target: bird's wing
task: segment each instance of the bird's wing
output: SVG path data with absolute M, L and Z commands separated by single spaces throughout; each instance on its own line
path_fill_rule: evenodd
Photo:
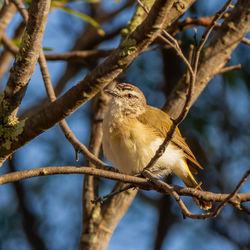
M 172 122 L 169 116 L 164 112 L 159 109 L 156 108 L 151 106 L 147 106 L 147 111 L 142 114 L 136 118 L 141 122 L 141 123 L 146 124 L 151 127 L 154 132 L 159 136 L 163 138 L 165 138 L 167 133 L 169 130 L 171 126 Z M 199 164 L 191 150 L 186 143 L 184 138 L 182 137 L 180 132 L 178 128 L 177 128 L 174 136 L 171 142 L 181 149 L 182 149 L 185 155 L 186 159 L 187 159 L 197 166 L 202 169 L 202 166 Z M 193 169 L 191 165 L 190 170 L 194 173 L 196 172 L 194 168 Z

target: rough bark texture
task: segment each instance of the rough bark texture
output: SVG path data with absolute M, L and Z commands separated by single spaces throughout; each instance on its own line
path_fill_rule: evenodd
M 94 209 L 93 214 L 96 223 L 94 232 L 90 234 L 84 234 L 81 236 L 79 250 L 101 250 L 106 249 L 110 240 L 112 234 L 115 228 L 120 220 L 124 215 L 137 193 L 137 190 L 128 190 L 108 200 L 103 204 L 102 209 L 99 202 L 95 207 L 95 211 Z M 120 190 L 118 189 L 122 186 L 118 183 L 115 190 Z
M 1 103 L 0 118 L 3 123 L 8 123 L 7 121 L 16 116 L 18 109 L 25 94 L 28 83 L 35 68 L 38 58 L 41 47 L 41 43 L 48 15 L 50 8 L 50 1 L 32 1 L 30 6 L 29 13 L 29 18 L 24 35 L 23 36 L 22 43 L 19 52 L 16 56 L 15 62 L 11 70 L 11 73 L 6 86 L 3 99 Z

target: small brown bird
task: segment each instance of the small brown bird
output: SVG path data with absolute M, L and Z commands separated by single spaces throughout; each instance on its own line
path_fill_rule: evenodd
M 105 156 L 120 172 L 132 175 L 140 173 L 149 162 L 158 148 L 162 143 L 172 123 L 170 117 L 164 112 L 154 107 L 147 105 L 146 100 L 142 92 L 136 87 L 127 83 L 120 83 L 112 90 L 105 91 L 113 96 L 110 102 L 109 109 L 105 116 L 103 124 L 103 147 Z M 164 153 L 158 160 L 151 170 L 151 171 L 159 176 L 163 176 L 173 173 L 183 180 L 186 186 L 201 189 L 191 173 L 194 169 L 190 164 L 190 162 L 199 167 L 202 168 L 186 143 L 178 128 L 172 140 L 169 144 Z M 211 203 L 194 198 L 197 205 L 206 210 L 211 208 Z

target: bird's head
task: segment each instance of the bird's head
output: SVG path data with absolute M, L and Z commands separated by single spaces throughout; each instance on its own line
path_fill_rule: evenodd
M 109 108 L 112 113 L 118 116 L 124 116 L 135 117 L 141 114 L 145 111 L 146 107 L 147 106 L 145 97 L 141 90 L 135 86 L 127 83 L 118 83 L 115 87 L 114 89 L 106 89 L 105 92 L 111 95 L 112 95 L 112 97 Z

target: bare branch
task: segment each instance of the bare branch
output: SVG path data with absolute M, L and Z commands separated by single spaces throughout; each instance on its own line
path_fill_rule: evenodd
M 23 0 L 11 0 L 15 5 L 22 17 L 25 23 L 26 24 L 27 24 L 29 16 L 27 11 L 26 10 L 26 9 L 22 1 Z
M 226 11 L 227 11 L 233 1 L 234 0 L 228 0 L 224 6 L 220 11 L 216 13 L 211 23 L 203 34 L 200 40 L 197 48 L 196 51 L 194 58 L 194 74 L 196 75 L 197 73 L 198 65 L 200 57 L 200 54 L 203 47 L 208 38 L 215 26 L 217 21 L 221 19 Z
M 62 120 L 59 124 L 61 129 L 63 132 L 65 136 L 72 145 L 74 148 L 76 152 L 80 152 L 84 156 L 91 162 L 96 165 L 100 168 L 107 169 L 115 171 L 114 169 L 103 162 L 99 159 L 87 149 L 87 147 L 78 140 L 73 133 L 65 120 Z M 45 57 L 42 50 L 41 50 L 39 59 L 39 63 L 41 70 L 46 90 L 48 96 L 51 102 L 55 101 L 56 97 L 51 80 L 47 66 Z
M 4 32 L 2 35 L 2 40 L 1 40 L 3 44 L 3 46 L 15 56 L 18 52 L 19 50 L 18 46 L 15 45 L 9 37 L 8 39 L 8 37 Z
M 5 75 L 8 70 L 13 58 L 13 53 L 11 52 L 7 49 L 6 49 L 1 53 L 0 58 L 0 79 L 3 79 L 4 73 Z M 14 37 L 13 38 L 17 41 L 21 42 L 21 39 L 23 35 L 25 27 L 23 22 L 20 22 L 20 23 L 17 27 L 14 33 Z M 4 45 L 3 36 L 2 38 L 2 42 Z M 4 37 L 7 37 L 5 36 L 7 35 L 3 34 Z M 7 38 L 7 39 L 11 41 L 11 40 Z
M 91 236 L 95 237 L 97 233 L 96 225 L 99 225 L 100 218 L 93 215 L 96 209 L 100 209 L 102 214 L 106 214 L 105 213 L 102 208 L 101 204 L 95 204 L 90 202 L 98 197 L 98 180 L 93 176 L 85 176 L 83 184 L 82 197 L 82 230 L 81 234 L 83 238 L 87 233 L 91 238 Z M 110 98 L 106 96 L 103 92 L 99 93 L 93 100 L 92 105 L 92 122 L 90 139 L 89 146 L 89 151 L 93 153 L 97 157 L 99 155 L 103 136 L 102 123 L 104 114 L 106 111 Z M 89 249 L 93 242 L 87 242 L 80 240 L 79 248 L 85 249 Z M 90 162 L 88 162 L 89 167 L 96 167 Z
M 95 60 L 109 56 L 113 50 L 97 50 L 98 49 L 94 50 L 76 51 L 67 52 L 69 53 L 55 54 L 49 54 L 45 55 L 47 61 L 56 61 L 60 60 L 67 61 L 72 61 L 84 63 L 87 61 L 91 60 Z
M 127 189 L 135 188 L 135 186 L 133 185 L 128 185 L 126 186 L 125 186 L 118 190 L 110 193 L 106 195 L 99 197 L 94 200 L 90 201 L 93 203 L 104 203 L 102 202 L 106 199 L 108 199 L 116 195 L 121 193 L 122 192 L 129 190 Z
M 234 65 L 223 68 L 216 74 L 218 75 L 219 74 L 223 74 L 231 71 L 241 69 L 242 68 L 241 64 L 236 64 L 238 65 Z
M 214 17 L 215 16 L 204 16 L 206 17 L 193 18 L 189 17 L 182 21 L 177 22 L 172 25 L 168 30 L 168 31 L 172 36 L 176 36 L 177 34 L 178 33 L 185 30 L 193 27 L 198 26 L 208 27 L 211 23 Z M 221 24 L 216 24 L 215 27 L 217 27 Z M 225 17 L 224 15 L 223 17 Z
M 22 171 L 18 171 L 6 174 L 0 176 L 0 185 L 17 181 L 23 180 L 28 178 L 51 175 L 60 174 L 84 174 L 116 180 L 126 183 L 132 184 L 142 189 L 149 190 L 155 190 L 162 193 L 167 194 L 171 194 L 173 191 L 182 196 L 186 196 L 195 197 L 206 201 L 221 202 L 229 202 L 233 206 L 238 209 L 242 202 L 250 201 L 250 193 L 237 193 L 239 189 L 246 180 L 246 179 L 250 174 L 250 170 L 248 170 L 239 183 L 235 189 L 231 194 L 218 194 L 210 192 L 202 191 L 198 190 L 194 188 L 185 188 L 178 186 L 165 185 L 167 184 L 162 181 L 158 182 L 160 180 L 156 178 L 152 178 L 153 182 L 158 181 L 154 186 L 151 182 L 144 178 L 132 176 L 100 169 L 87 167 L 63 166 L 59 166 L 57 167 L 44 167 Z M 152 174 L 148 171 L 144 170 L 148 173 Z M 203 215 L 200 217 L 204 217 Z
M 59 60 L 66 61 L 71 61 L 85 63 L 90 60 L 95 60 L 106 57 L 111 54 L 112 51 L 113 53 L 113 50 L 101 50 L 95 49 L 95 50 L 75 51 L 71 51 L 66 53 L 54 54 L 49 54 L 45 55 L 46 60 L 51 61 L 61 61 Z M 2 38 L 2 42 L 5 48 L 10 51 L 14 56 L 18 53 L 19 49 L 6 35 L 7 34 L 3 34 Z
M 248 39 L 244 37 L 242 38 L 242 42 L 248 45 L 250 45 L 250 39 Z
M 2 120 L 3 124 L 13 123 L 16 118 L 16 115 L 21 102 L 25 94 L 28 83 L 33 72 L 38 59 L 39 53 L 41 47 L 41 43 L 45 26 L 50 8 L 50 1 L 49 0 L 45 1 L 32 1 L 30 6 L 29 15 L 29 19 L 27 25 L 26 30 L 23 36 L 23 40 L 18 54 L 17 54 L 15 62 L 11 70 L 11 73 L 5 88 L 4 95 L 1 105 L 0 119 Z
M 250 170 L 247 171 L 242 178 L 232 193 L 231 193 L 225 198 L 224 198 L 214 211 L 206 213 L 198 214 L 194 214 L 189 211 L 183 202 L 180 198 L 179 194 L 173 189 L 173 187 L 168 184 L 167 183 L 160 180 L 149 171 L 148 170 L 144 170 L 144 175 L 151 181 L 159 188 L 167 192 L 165 193 L 170 193 L 172 196 L 176 201 L 180 208 L 184 218 L 188 217 L 194 219 L 206 219 L 216 217 L 224 206 L 224 205 L 230 201 L 230 199 L 234 197 L 247 178 L 250 174 Z
M 5 1 L 3 6 L 0 11 L 0 41 L 5 30 L 12 18 L 16 11 L 16 9 L 15 5 L 11 3 L 7 4 L 6 1 Z

